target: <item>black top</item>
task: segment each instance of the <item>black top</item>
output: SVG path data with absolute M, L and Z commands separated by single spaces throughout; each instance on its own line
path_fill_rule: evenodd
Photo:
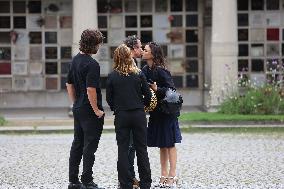
M 97 104 L 98 108 L 102 110 L 102 96 L 100 86 L 100 67 L 97 61 L 90 56 L 90 55 L 78 53 L 73 59 L 71 63 L 69 72 L 67 78 L 67 83 L 72 84 L 73 84 L 75 89 L 76 99 L 73 106 L 75 108 L 82 107 L 86 107 L 90 108 L 91 107 L 87 94 L 87 88 L 89 87 L 96 88 L 97 96 Z
M 106 91 L 106 99 L 112 111 L 117 112 L 115 111 L 127 110 L 144 109 L 144 105 L 147 106 L 150 104 L 151 97 L 151 93 L 147 82 L 145 77 L 142 72 L 138 74 L 132 73 L 128 76 L 121 75 L 117 71 L 113 71 L 108 75 Z
M 149 83 L 154 82 L 156 82 L 158 88 L 157 89 L 156 93 L 158 101 L 164 98 L 167 90 L 169 88 L 175 88 L 174 85 L 173 80 L 169 71 L 165 69 L 160 67 L 156 67 L 155 69 L 152 69 L 147 65 L 143 67 L 142 71 L 146 78 Z

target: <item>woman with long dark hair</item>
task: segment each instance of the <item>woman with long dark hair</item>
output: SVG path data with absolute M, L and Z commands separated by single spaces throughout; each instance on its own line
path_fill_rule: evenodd
M 150 116 L 148 124 L 147 137 L 147 143 L 149 147 L 156 147 L 160 148 L 160 154 L 161 174 L 159 182 L 159 187 L 172 187 L 176 186 L 178 179 L 176 175 L 177 151 L 175 145 L 176 143 L 180 143 L 182 138 L 177 117 L 180 115 L 174 114 L 169 114 L 163 113 L 159 107 L 159 102 L 157 107 L 154 111 L 150 112 Z M 175 88 L 170 72 L 166 69 L 166 60 L 163 54 L 162 49 L 158 44 L 154 42 L 149 42 L 145 47 L 143 54 L 142 59 L 146 60 L 147 64 L 142 70 L 147 79 L 148 83 L 153 83 L 149 86 L 155 91 L 158 101 L 164 98 L 168 88 Z M 168 170 L 168 164 L 170 165 Z

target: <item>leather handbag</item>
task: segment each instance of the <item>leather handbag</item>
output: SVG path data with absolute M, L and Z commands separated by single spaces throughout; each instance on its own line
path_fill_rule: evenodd
M 169 88 L 168 88 L 166 92 L 165 96 L 160 102 L 160 109 L 163 113 L 170 114 L 175 114 L 179 113 L 182 107 L 183 99 L 180 93 L 178 93 L 175 89 Z

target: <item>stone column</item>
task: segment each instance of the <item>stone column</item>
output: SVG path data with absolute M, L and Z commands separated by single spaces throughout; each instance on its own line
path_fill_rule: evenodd
M 97 0 L 73 0 L 73 36 L 72 51 L 72 55 L 76 55 L 78 53 L 79 49 L 79 42 L 81 35 L 82 31 L 89 28 L 93 29 L 97 29 L 98 28 L 97 13 Z
M 211 50 L 212 56 L 211 79 L 210 103 L 211 107 L 213 106 L 217 106 L 235 90 L 237 90 L 237 58 L 238 54 L 237 33 L 237 0 L 213 0 L 212 13 L 212 43 Z

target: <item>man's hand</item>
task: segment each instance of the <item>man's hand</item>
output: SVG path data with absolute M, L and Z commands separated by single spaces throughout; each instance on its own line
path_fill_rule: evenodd
M 106 112 L 102 112 L 104 111 L 97 109 L 99 110 L 95 111 L 95 114 L 99 117 L 97 118 L 102 118 L 105 113 Z
M 151 89 L 153 89 L 156 93 L 157 89 L 157 85 L 155 81 L 153 84 L 150 84 Z

